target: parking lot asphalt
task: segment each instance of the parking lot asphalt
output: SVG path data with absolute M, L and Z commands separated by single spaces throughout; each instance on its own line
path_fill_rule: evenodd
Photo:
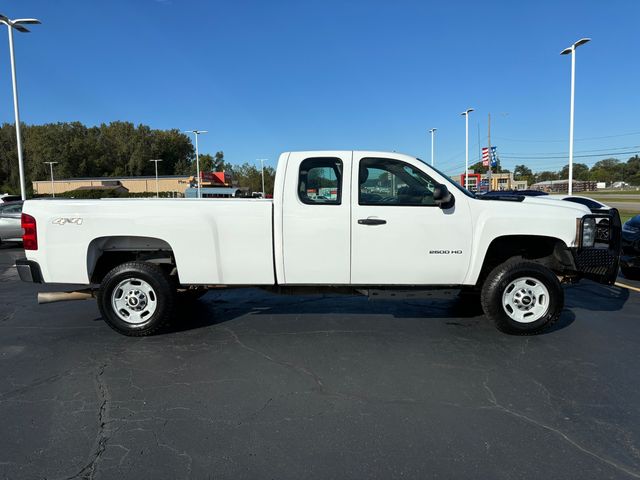
M 20 283 L 12 266 L 21 249 L 0 246 L 0 473 L 3 478 L 168 478 L 299 479 L 358 478 L 566 478 L 595 479 L 640 477 L 640 292 L 586 282 L 566 288 L 566 308 L 558 325 L 551 332 L 531 337 L 508 336 L 497 331 L 477 309 L 461 300 L 370 301 L 359 296 L 280 297 L 252 288 L 209 293 L 191 307 L 182 309 L 173 330 L 150 338 L 127 338 L 112 331 L 101 319 L 94 300 L 37 306 L 35 292 L 61 288 Z

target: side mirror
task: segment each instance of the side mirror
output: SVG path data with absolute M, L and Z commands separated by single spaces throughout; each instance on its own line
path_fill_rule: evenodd
M 442 184 L 438 184 L 435 188 L 433 194 L 433 198 L 436 204 L 442 209 L 447 209 L 452 207 L 455 203 L 455 198 L 449 191 L 446 185 Z

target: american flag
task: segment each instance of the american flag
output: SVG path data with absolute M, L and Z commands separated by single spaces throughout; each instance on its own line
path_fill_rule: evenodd
M 483 166 L 489 166 L 489 148 L 487 147 L 483 147 L 482 150 L 482 160 Z

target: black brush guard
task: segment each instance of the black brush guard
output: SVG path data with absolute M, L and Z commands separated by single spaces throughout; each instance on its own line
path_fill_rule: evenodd
M 620 260 L 621 246 L 621 222 L 618 210 L 613 208 L 608 210 L 592 210 L 593 214 L 587 214 L 580 219 L 579 224 L 578 247 L 572 250 L 575 266 L 578 273 L 584 278 L 590 279 L 603 284 L 613 285 L 617 278 Z M 596 243 L 592 246 L 583 246 L 583 229 L 584 221 L 592 217 L 596 223 Z M 608 222 L 608 235 L 603 235 L 603 230 L 606 230 L 603 220 Z

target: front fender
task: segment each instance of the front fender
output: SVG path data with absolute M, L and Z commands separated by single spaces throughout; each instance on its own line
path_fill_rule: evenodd
M 576 246 L 576 220 L 584 215 L 580 208 L 566 208 L 558 206 L 532 205 L 525 203 L 476 200 L 470 202 L 473 216 L 476 220 L 470 267 L 464 282 L 465 285 L 475 285 L 479 279 L 489 247 L 496 240 L 502 237 L 543 237 L 560 241 L 570 248 Z

